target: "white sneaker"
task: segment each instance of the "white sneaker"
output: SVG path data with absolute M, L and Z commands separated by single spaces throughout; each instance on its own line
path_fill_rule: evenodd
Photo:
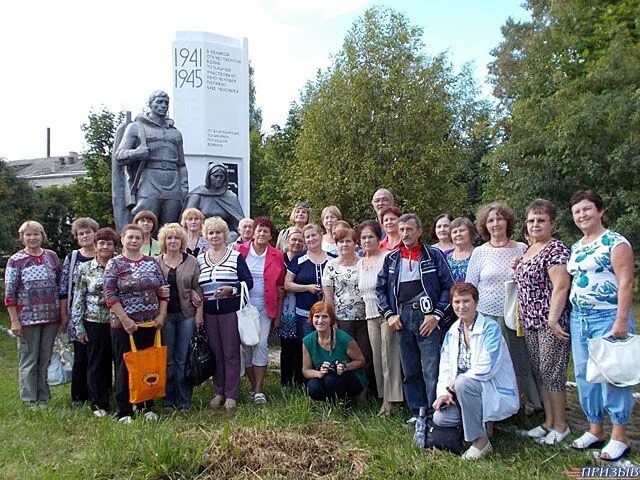
M 267 403 L 267 399 L 265 394 L 263 393 L 255 393 L 253 397 L 254 403 L 258 405 L 266 404 Z
M 413 416 L 406 421 L 406 425 L 410 426 L 414 426 L 416 423 L 419 417 Z
M 118 422 L 125 424 L 129 424 L 133 422 L 133 418 L 130 416 L 125 416 L 118 419 Z
M 149 411 L 144 414 L 144 416 L 145 420 L 152 421 L 158 421 L 159 417 L 156 413 L 152 411 Z
M 103 409 L 97 409 L 93 411 L 93 415 L 96 417 L 100 418 L 105 417 L 108 415 L 106 411 Z

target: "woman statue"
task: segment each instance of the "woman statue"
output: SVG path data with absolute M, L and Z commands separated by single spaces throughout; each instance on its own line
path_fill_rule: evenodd
M 237 195 L 228 189 L 228 174 L 227 167 L 220 163 L 212 163 L 208 167 L 204 185 L 198 186 L 189 193 L 186 200 L 185 208 L 196 208 L 203 213 L 205 218 L 217 216 L 225 220 L 229 228 L 229 242 L 236 241 L 239 222 L 245 216 Z

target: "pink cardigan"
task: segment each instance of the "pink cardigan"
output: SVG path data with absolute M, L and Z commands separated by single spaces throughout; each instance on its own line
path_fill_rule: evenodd
M 266 311 L 269 318 L 274 319 L 281 313 L 279 310 L 281 291 L 278 287 L 283 287 L 286 271 L 283 253 L 279 250 L 268 244 L 266 255 L 264 273 L 264 291 Z M 251 241 L 236 245 L 234 248 L 246 259 L 250 249 Z

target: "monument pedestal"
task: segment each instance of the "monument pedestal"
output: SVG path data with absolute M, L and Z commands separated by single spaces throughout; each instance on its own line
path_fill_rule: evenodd
M 189 191 L 204 183 L 208 165 L 212 163 L 223 163 L 229 168 L 229 189 L 237 193 L 246 216 L 250 216 L 250 186 L 249 133 L 249 74 L 247 38 L 237 39 L 205 32 L 177 32 L 173 47 L 173 116 L 183 135 L 185 157 L 189 179 Z

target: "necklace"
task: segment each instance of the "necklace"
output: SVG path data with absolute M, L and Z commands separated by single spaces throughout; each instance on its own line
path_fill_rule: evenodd
M 505 243 L 501 245 L 495 245 L 490 239 L 489 243 L 491 247 L 496 248 L 502 248 L 506 247 L 510 244 L 510 240 L 508 238 Z

